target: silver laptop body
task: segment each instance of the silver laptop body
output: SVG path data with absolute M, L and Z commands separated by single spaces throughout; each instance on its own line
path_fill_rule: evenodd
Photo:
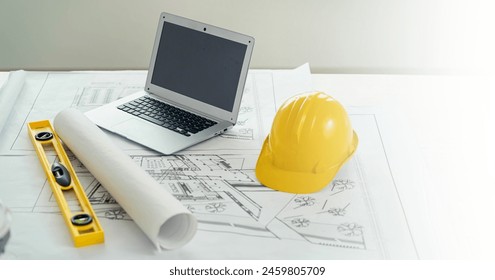
M 123 98 L 85 113 L 94 123 L 103 128 L 164 154 L 171 154 L 222 133 L 236 123 L 255 39 L 248 36 L 167 13 L 161 13 L 144 91 Z M 143 100 L 143 96 L 160 101 L 212 121 L 213 125 L 196 133 L 185 132 L 176 127 L 174 131 L 164 126 L 161 121 L 146 121 L 147 116 L 131 109 L 132 114 L 125 111 L 130 104 L 139 105 L 136 100 Z

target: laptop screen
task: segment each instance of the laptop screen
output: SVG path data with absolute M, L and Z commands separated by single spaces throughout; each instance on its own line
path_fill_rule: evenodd
M 152 75 L 151 83 L 155 85 L 175 92 L 227 111 L 232 112 L 247 46 L 240 43 L 222 38 L 203 32 L 191 29 L 168 22 L 164 22 Z

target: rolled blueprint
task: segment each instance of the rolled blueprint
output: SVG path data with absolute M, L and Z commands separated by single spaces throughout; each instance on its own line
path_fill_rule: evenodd
M 9 77 L 7 81 L 0 89 L 0 109 L 3 111 L 0 115 L 0 134 L 7 120 L 10 115 L 10 113 L 20 94 L 24 85 L 26 73 L 21 70 L 18 71 L 10 72 Z
M 122 151 L 93 123 L 80 111 L 73 109 L 67 109 L 58 113 L 54 120 L 55 130 L 62 140 L 93 175 L 116 200 L 155 245 L 157 248 L 174 249 L 182 246 L 192 239 L 197 229 L 197 220 L 182 204 L 161 186 L 147 173 L 133 162 L 131 158 Z

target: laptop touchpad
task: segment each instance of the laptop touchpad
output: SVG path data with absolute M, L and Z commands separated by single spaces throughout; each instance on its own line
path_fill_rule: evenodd
M 144 144 L 145 145 L 148 143 L 153 142 L 153 140 L 159 131 L 158 127 L 152 124 L 145 121 L 134 119 L 130 119 L 116 125 L 112 128 L 115 132 L 124 136 L 131 140 L 133 140 Z

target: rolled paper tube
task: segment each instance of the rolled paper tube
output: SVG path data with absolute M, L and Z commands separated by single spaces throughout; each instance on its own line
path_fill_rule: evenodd
M 192 239 L 197 229 L 197 220 L 184 206 L 153 178 L 136 164 L 108 138 L 108 136 L 82 113 L 74 109 L 66 109 L 57 114 L 54 120 L 55 131 L 65 144 L 93 175 L 117 201 L 120 205 L 148 237 L 158 248 L 175 249 L 184 245 Z
M 25 81 L 26 73 L 22 70 L 10 72 L 8 80 L 0 89 L 0 103 L 4 109 L 8 109 L 8 112 L 3 111 L 0 115 L 0 132 L 1 132 L 7 121 L 10 114 L 8 113 L 14 106 L 18 98 L 21 94 Z

